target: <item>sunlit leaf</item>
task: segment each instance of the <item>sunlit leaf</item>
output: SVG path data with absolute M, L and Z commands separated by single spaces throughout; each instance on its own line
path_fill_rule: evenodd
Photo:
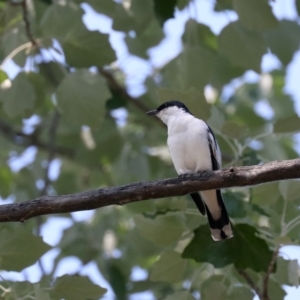
M 215 51 L 218 49 L 218 45 L 216 35 L 211 31 L 210 27 L 200 23 L 197 23 L 195 20 L 189 19 L 185 26 L 185 31 L 183 36 L 182 37 L 183 42 L 191 46 L 202 46 L 210 50 Z
M 13 175 L 11 171 L 8 167 L 4 166 L 0 168 L 0 194 L 2 198 L 4 198 L 8 197 L 11 190 L 11 185 L 13 182 Z
M 91 282 L 88 277 L 78 276 L 73 276 L 65 275 L 61 277 L 58 277 L 54 283 L 53 288 L 50 293 L 52 299 L 59 299 L 63 298 L 66 300 L 78 300 L 95 299 L 99 299 L 103 295 L 104 295 L 107 290 Z
M 264 271 L 266 270 L 271 259 L 272 253 L 269 249 L 267 243 L 262 239 L 257 236 L 257 232 L 255 228 L 247 224 L 238 224 L 234 226 L 233 225 L 234 237 L 225 241 L 217 243 L 212 240 L 206 226 L 200 226 L 195 232 L 195 236 L 191 242 L 183 252 L 183 257 L 193 259 L 199 262 L 211 262 L 217 269 L 233 263 L 237 269 L 243 269 L 250 268 L 256 271 Z M 201 251 L 199 251 L 199 245 L 201 245 Z

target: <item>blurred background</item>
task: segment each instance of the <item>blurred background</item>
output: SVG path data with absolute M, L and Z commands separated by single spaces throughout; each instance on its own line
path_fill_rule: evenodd
M 26 201 L 44 195 L 70 194 L 92 189 L 166 178 L 177 176 L 171 161 L 166 144 L 167 130 L 158 119 L 146 117 L 145 112 L 168 100 L 175 99 L 184 102 L 194 115 L 206 121 L 216 134 L 223 156 L 223 167 L 261 164 L 269 161 L 298 158 L 300 151 L 300 52 L 299 1 L 289 0 L 100 0 L 14 0 L 0 2 L 0 158 L 0 204 Z M 300 184 L 297 180 L 224 190 L 225 201 L 235 229 L 235 238 L 224 243 L 212 243 L 206 218 L 201 216 L 189 197 L 177 197 L 133 203 L 122 207 L 111 206 L 92 211 L 37 217 L 23 223 L 0 223 L 0 299 L 106 299 L 155 300 L 228 299 L 299 299 L 300 219 Z

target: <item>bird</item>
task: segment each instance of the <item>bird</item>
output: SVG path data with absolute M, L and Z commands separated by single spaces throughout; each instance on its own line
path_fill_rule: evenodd
M 176 100 L 172 100 L 161 104 L 157 109 L 149 111 L 145 114 L 158 117 L 161 121 L 167 125 L 168 133 L 167 143 L 172 161 L 174 165 L 175 169 L 179 176 L 194 173 L 205 170 L 219 170 L 221 167 L 221 154 L 219 146 L 212 130 L 205 121 L 197 118 L 191 113 L 184 103 Z M 213 241 L 220 241 L 233 237 L 233 232 L 232 227 L 223 199 L 220 189 L 210 190 L 192 193 L 190 195 L 195 203 L 201 214 L 207 216 Z

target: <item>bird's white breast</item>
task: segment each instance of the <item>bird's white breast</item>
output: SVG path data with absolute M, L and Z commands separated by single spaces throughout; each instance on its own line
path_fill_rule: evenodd
M 202 170 L 211 170 L 212 166 L 210 153 L 207 135 L 208 135 L 207 126 L 205 122 L 188 114 L 184 114 L 183 116 L 169 119 L 168 125 L 168 146 L 173 163 L 178 174 L 182 174 L 193 173 Z

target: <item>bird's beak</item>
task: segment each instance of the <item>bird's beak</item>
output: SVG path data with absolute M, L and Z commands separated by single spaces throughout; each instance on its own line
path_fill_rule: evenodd
M 156 110 L 152 110 L 150 111 L 149 111 L 145 114 L 150 115 L 155 115 L 159 112 Z

